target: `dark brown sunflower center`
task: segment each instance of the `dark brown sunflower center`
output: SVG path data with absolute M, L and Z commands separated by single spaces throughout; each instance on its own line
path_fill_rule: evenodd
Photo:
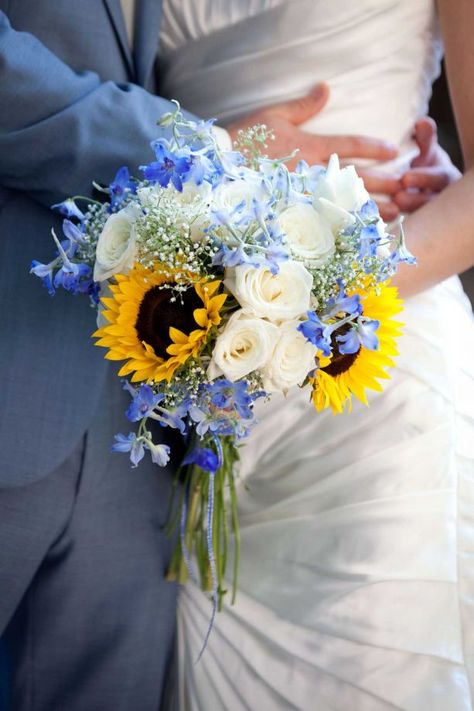
M 348 332 L 350 328 L 350 324 L 344 324 L 342 327 L 333 332 L 331 336 L 331 343 L 333 351 L 333 355 L 330 364 L 321 369 L 331 376 L 334 377 L 343 373 L 350 369 L 358 357 L 360 352 L 360 347 L 358 351 L 352 354 L 341 354 L 339 351 L 339 345 L 335 338 L 338 336 L 343 335 Z
M 194 310 L 203 306 L 193 287 L 180 294 L 170 289 L 156 286 L 147 291 L 141 302 L 135 327 L 139 339 L 152 346 L 156 355 L 165 359 L 169 358 L 166 349 L 172 342 L 169 336 L 169 330 L 171 326 L 176 328 L 187 334 L 197 327 L 193 317 Z

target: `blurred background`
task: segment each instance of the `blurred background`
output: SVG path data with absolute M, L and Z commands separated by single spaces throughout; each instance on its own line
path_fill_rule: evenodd
M 443 62 L 443 69 L 440 76 L 433 86 L 433 93 L 430 105 L 429 113 L 435 120 L 438 125 L 439 142 L 442 146 L 449 154 L 452 160 L 459 169 L 463 171 L 463 165 L 462 156 L 449 95 Z M 474 304 L 474 269 L 471 269 L 460 276 L 466 293 L 469 295 L 472 304 Z

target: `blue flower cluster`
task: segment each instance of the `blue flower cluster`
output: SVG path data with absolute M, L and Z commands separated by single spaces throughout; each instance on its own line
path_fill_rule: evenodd
M 339 295 L 327 301 L 326 307 L 320 316 L 314 311 L 307 312 L 307 320 L 298 325 L 298 330 L 304 335 L 306 339 L 318 348 L 324 356 L 329 357 L 336 346 L 339 353 L 345 355 L 357 353 L 362 346 L 370 350 L 378 350 L 378 343 L 377 330 L 380 324 L 377 320 L 367 318 L 362 315 L 362 308 L 359 295 L 348 296 L 345 292 L 342 282 L 339 282 Z
M 84 242 L 84 233 L 81 229 L 81 222 L 77 225 L 67 217 L 63 221 L 62 227 L 65 240 L 59 241 L 53 229 L 52 234 L 57 247 L 56 257 L 49 263 L 45 264 L 33 259 L 29 272 L 41 279 L 49 294 L 54 296 L 56 289 L 61 288 L 73 294 L 88 294 L 94 302 L 98 304 L 100 287 L 92 278 L 92 268 L 81 260 L 75 260 L 76 252 Z M 79 209 L 70 200 L 57 206 L 63 213 L 81 220 L 83 216 Z
M 256 399 L 265 395 L 263 391 L 250 394 L 247 381 L 232 382 L 224 378 L 220 378 L 211 383 L 202 383 L 195 398 L 185 396 L 175 407 L 164 407 L 165 394 L 154 390 L 151 386 L 144 384 L 136 388 L 124 380 L 124 388 L 131 396 L 132 400 L 126 411 L 126 416 L 132 423 L 139 423 L 138 434 L 131 433 L 127 436 L 120 434 L 116 436 L 116 442 L 113 446 L 114 452 L 129 452 L 133 466 L 144 457 L 145 449 L 150 450 L 153 461 L 159 464 L 158 459 L 167 463 L 159 453 L 164 450 L 155 450 L 151 434 L 146 427 L 146 421 L 151 418 L 162 426 L 176 428 L 183 436 L 193 429 L 201 440 L 210 435 L 212 441 L 215 437 L 230 436 L 237 440 L 247 436 L 251 428 L 255 424 L 253 405 Z M 208 472 L 217 461 L 208 453 L 213 451 L 204 446 L 197 446 L 187 455 L 189 460 L 182 463 L 196 463 Z

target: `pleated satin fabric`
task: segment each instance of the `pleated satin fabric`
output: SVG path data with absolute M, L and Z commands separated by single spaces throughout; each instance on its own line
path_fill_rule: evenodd
M 406 324 L 397 365 L 383 393 L 372 393 L 369 408 L 356 403 L 350 415 L 315 414 L 304 390 L 257 404 L 258 426 L 243 449 L 239 490 L 242 554 L 238 601 L 219 614 L 207 649 L 199 664 L 195 664 L 210 619 L 210 600 L 191 584 L 182 589 L 179 616 L 181 709 L 188 711 L 243 710 L 366 711 L 467 711 L 473 709 L 474 593 L 474 329 L 471 309 L 456 277 L 408 301 L 401 319 Z M 224 18 L 201 30 L 181 16 L 181 37 L 164 43 L 167 91 L 194 112 L 231 119 L 258 106 L 298 96 L 320 79 L 330 81 L 331 99 L 325 110 L 306 125 L 305 130 L 324 133 L 359 133 L 387 138 L 401 148 L 400 167 L 410 159 L 410 133 L 414 122 L 425 110 L 440 51 L 435 11 L 430 0 L 295 0 L 255 4 L 243 15 Z

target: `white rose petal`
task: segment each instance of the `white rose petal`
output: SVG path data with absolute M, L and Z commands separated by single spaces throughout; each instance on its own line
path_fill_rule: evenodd
M 333 153 L 329 160 L 326 172 L 318 181 L 315 196 L 325 198 L 339 207 L 348 211 L 358 211 L 370 198 L 369 194 L 365 188 L 363 180 L 357 174 L 353 165 L 347 166 L 341 169 L 337 155 Z
M 133 265 L 136 253 L 136 238 L 134 225 L 141 212 L 138 206 L 131 204 L 118 212 L 111 214 L 107 220 L 99 237 L 96 249 L 96 258 L 93 275 L 94 281 L 104 281 L 117 273 L 127 273 Z
M 250 209 L 254 198 L 262 197 L 262 192 L 261 183 L 254 178 L 252 177 L 248 179 L 237 179 L 220 184 L 215 191 L 214 198 L 215 207 L 219 210 L 222 210 L 230 213 L 240 204 L 243 202 L 248 210 Z
M 212 379 L 223 375 L 231 381 L 235 381 L 266 365 L 271 357 L 278 338 L 278 327 L 264 320 L 252 317 L 239 310 L 233 314 L 226 325 L 224 331 L 217 337 L 207 375 Z
M 212 197 L 212 187 L 209 182 L 203 181 L 200 185 L 190 182 L 184 183 L 182 191 L 178 191 L 170 184 L 168 191 L 172 193 L 174 198 L 179 204 L 184 205 L 198 204 L 201 205 L 210 205 Z
M 277 391 L 285 392 L 293 386 L 302 384 L 309 372 L 315 368 L 315 359 L 317 352 L 317 348 L 307 340 L 297 327 L 302 323 L 298 319 L 283 323 L 279 328 L 279 337 L 271 358 L 263 372 L 263 386 L 268 392 Z
M 326 263 L 335 252 L 335 242 L 333 233 L 330 226 L 322 216 L 316 212 L 313 206 L 307 203 L 301 203 L 290 206 L 279 215 L 278 220 L 281 228 L 286 236 L 287 243 L 294 255 L 310 263 L 312 267 L 319 267 Z
M 341 169 L 337 155 L 333 154 L 330 158 L 326 172 L 318 181 L 315 192 L 315 207 L 330 224 L 335 232 L 353 221 L 353 216 L 349 213 L 360 210 L 370 198 L 369 194 L 365 188 L 363 181 L 357 174 L 353 165 Z
M 278 274 L 272 274 L 269 267 L 255 267 L 248 265 L 240 265 L 233 269 L 226 270 L 226 277 L 224 283 L 247 313 L 263 318 L 267 318 L 271 321 L 289 320 L 303 315 L 310 307 L 311 289 L 313 280 L 311 275 L 300 262 L 291 260 L 281 263 Z

